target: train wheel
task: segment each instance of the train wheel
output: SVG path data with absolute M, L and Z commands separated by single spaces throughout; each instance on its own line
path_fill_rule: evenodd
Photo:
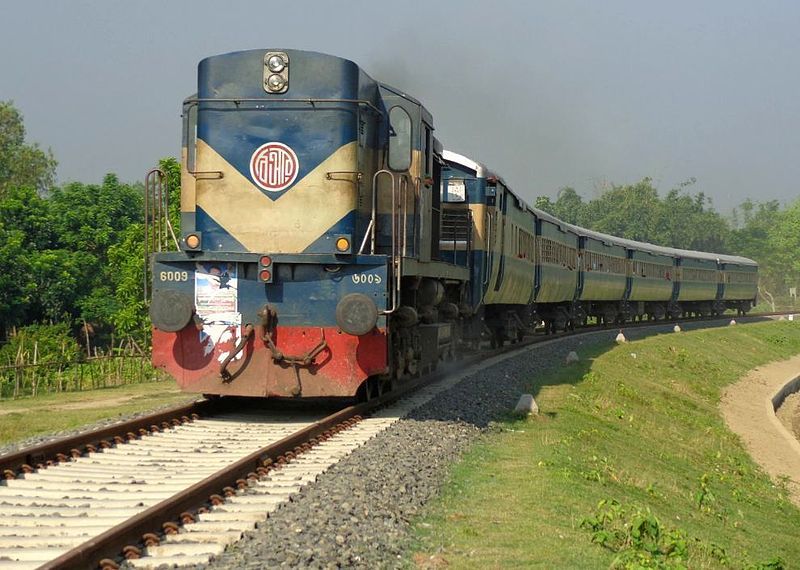
M 369 379 L 366 379 L 359 387 L 356 393 L 356 398 L 357 402 L 367 402 L 371 398 L 370 391 L 371 391 Z
M 490 339 L 490 344 L 491 348 L 501 348 L 504 344 L 505 338 L 502 332 L 496 330 L 492 332 Z

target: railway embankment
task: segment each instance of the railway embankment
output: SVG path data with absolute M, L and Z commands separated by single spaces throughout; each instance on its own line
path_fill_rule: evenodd
M 516 567 L 538 565 L 548 567 L 603 567 L 611 558 L 603 552 L 587 557 L 585 553 L 596 548 L 582 530 L 576 533 L 585 542 L 577 557 L 571 555 L 577 538 L 569 532 L 551 532 L 552 543 L 540 531 L 556 527 L 545 507 L 566 516 L 565 528 L 580 524 L 580 511 L 571 509 L 573 480 L 532 454 L 536 445 L 554 436 L 541 428 L 570 423 L 570 416 L 544 394 L 556 394 L 590 418 L 586 404 L 572 395 L 597 358 L 614 347 L 615 329 L 560 340 L 547 345 L 535 345 L 512 357 L 463 372 L 463 381 L 420 407 L 330 469 L 241 540 L 209 564 L 209 569 L 228 569 L 252 566 L 325 568 L 332 567 L 364 568 L 418 566 L 427 567 Z M 414 542 L 414 520 L 419 531 L 431 533 L 442 487 L 450 477 L 443 495 L 468 498 L 476 482 L 502 482 L 495 495 L 479 497 L 472 512 L 459 508 L 442 515 L 442 520 L 464 525 L 444 542 Z M 514 481 L 503 480 L 504 472 L 484 454 L 497 438 L 522 437 L 506 466 L 519 477 Z M 526 422 L 513 421 L 508 414 L 522 392 L 533 389 L 544 406 L 540 418 Z M 657 335 L 684 348 L 698 343 L 698 337 L 672 333 L 672 324 L 648 329 L 625 330 L 631 340 Z M 648 369 L 654 361 L 631 356 L 640 346 L 634 343 L 617 348 L 627 355 L 622 361 L 626 370 L 637 360 Z M 615 430 L 628 424 L 628 417 L 607 402 L 603 406 Z M 772 358 L 800 351 L 800 327 L 796 327 L 791 346 L 777 348 Z M 733 353 L 739 338 L 749 339 L 748 327 L 730 327 Z M 555 497 L 536 478 L 543 477 L 566 487 Z M 476 477 L 463 485 L 453 478 L 469 465 Z M 582 361 L 565 369 L 564 357 L 574 349 Z M 635 449 L 641 442 L 633 435 L 624 445 Z M 700 338 L 709 354 L 715 354 L 712 341 Z M 595 513 L 597 499 L 587 501 L 587 511 Z M 597 466 L 604 464 L 602 455 L 587 459 Z M 589 429 L 578 437 L 602 437 Z M 521 553 L 512 546 L 514 541 L 523 545 Z M 530 518 L 543 526 L 531 529 Z M 710 325 L 696 322 L 686 328 Z M 587 477 L 605 476 L 587 471 Z M 597 380 L 588 383 L 597 388 Z
M 800 547 L 795 538 L 800 527 L 800 510 L 791 500 L 790 483 L 785 474 L 774 478 L 751 457 L 747 441 L 728 427 L 719 404 L 732 393 L 759 406 L 761 431 L 768 422 L 767 401 L 792 373 L 790 364 L 762 399 L 744 391 L 739 381 L 753 369 L 800 354 L 800 324 L 776 322 L 666 335 L 581 354 L 580 363 L 525 378 L 541 409 L 540 416 L 524 420 L 509 417 L 479 439 L 449 472 L 447 484 L 416 522 L 417 541 L 410 558 L 419 567 L 550 567 L 595 568 L 602 567 L 787 568 L 800 559 Z
M 616 330 L 606 330 L 527 347 L 518 353 L 485 361 L 448 380 L 449 387 L 347 456 L 270 514 L 269 518 L 211 562 L 210 568 L 277 567 L 381 567 L 504 566 L 597 567 L 613 562 L 652 561 L 698 566 L 762 564 L 775 569 L 798 554 L 778 541 L 764 539 L 773 532 L 783 535 L 800 526 L 800 514 L 790 506 L 783 481 L 773 486 L 741 448 L 735 449 L 736 437 L 714 422 L 720 391 L 741 371 L 800 352 L 800 324 L 787 322 L 711 329 L 705 332 L 673 334 L 671 325 L 624 331 L 632 343 L 615 346 Z M 542 409 L 539 417 L 521 422 L 508 414 L 521 392 L 533 391 Z M 716 535 L 725 536 L 725 524 L 746 534 L 730 545 Z M 565 356 L 574 349 L 580 360 L 565 367 Z M 680 508 L 685 494 L 690 495 L 687 511 Z M 633 524 L 639 525 L 639 538 L 631 538 Z M 691 323 L 685 328 L 708 327 L 710 323 Z M 725 520 L 720 531 L 715 520 Z

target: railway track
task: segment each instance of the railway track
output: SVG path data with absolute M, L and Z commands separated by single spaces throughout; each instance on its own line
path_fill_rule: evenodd
M 337 461 L 412 410 L 455 382 L 430 383 L 446 375 L 445 371 L 408 384 L 401 391 L 324 416 L 322 412 L 303 411 L 274 413 L 262 410 L 234 411 L 219 401 L 200 402 L 0 457 L 0 470 L 7 478 L 0 490 L 0 568 L 116 568 L 121 553 L 134 567 L 151 567 L 163 564 L 194 565 L 218 553 Z M 538 337 L 460 361 L 459 366 L 466 366 L 525 346 L 598 329 Z M 624 325 L 631 328 L 658 324 L 645 322 Z M 423 380 L 427 388 L 408 396 Z M 373 411 L 398 399 L 397 404 Z M 749 317 L 775 316 L 781 313 Z
M 8 480 L 0 489 L 0 505 L 4 516 L 0 520 L 0 568 L 34 568 L 58 558 L 65 553 L 182 491 L 268 444 L 277 442 L 320 419 L 324 414 L 310 413 L 263 417 L 261 413 L 254 411 L 247 413 L 224 413 L 208 419 L 196 419 L 113 446 Z M 202 518 L 212 522 L 226 517 L 207 512 Z

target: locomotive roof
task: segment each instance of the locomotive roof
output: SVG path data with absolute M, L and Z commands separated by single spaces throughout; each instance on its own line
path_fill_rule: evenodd
M 732 263 L 742 265 L 757 266 L 756 262 L 745 257 L 683 249 L 660 246 L 646 242 L 637 241 L 610 235 L 580 227 L 572 224 L 567 224 L 572 230 L 579 235 L 599 240 L 608 243 L 625 247 L 629 249 L 636 249 L 652 253 L 674 257 L 686 257 L 696 259 L 716 261 L 724 263 Z
M 602 241 L 609 244 L 660 255 L 704 260 L 748 266 L 758 266 L 755 261 L 745 257 L 660 246 L 646 242 L 637 241 L 602 233 L 562 221 L 548 213 L 525 204 L 526 208 L 539 218 L 558 225 L 563 229 L 571 231 L 577 235 Z M 490 171 L 483 164 L 451 151 L 445 150 L 443 154 L 444 159 L 464 166 L 476 172 L 477 177 L 479 170 L 485 174 L 486 178 L 495 177 L 508 187 L 501 177 Z
M 419 100 L 405 92 L 395 87 L 385 83 L 378 81 L 375 82 L 384 89 L 413 103 L 417 105 L 423 106 Z
M 485 177 L 488 171 L 484 165 L 462 155 L 445 149 L 442 153 L 442 158 L 447 161 L 455 163 L 465 167 L 475 172 L 477 177 Z

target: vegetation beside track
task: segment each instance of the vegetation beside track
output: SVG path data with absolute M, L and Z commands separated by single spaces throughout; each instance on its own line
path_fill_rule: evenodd
M 25 398 L 0 402 L 0 446 L 37 435 L 75 429 L 90 423 L 123 415 L 141 412 L 172 404 L 176 405 L 194 399 L 196 395 L 180 392 L 175 382 L 170 381 L 154 382 L 75 392 L 41 395 L 35 398 Z
M 505 418 L 456 465 L 441 496 L 416 525 L 418 540 L 414 562 L 421 567 L 493 568 L 520 567 L 563 568 L 789 568 L 800 559 L 800 543 L 795 539 L 800 525 L 800 510 L 789 501 L 785 487 L 773 484 L 748 455 L 737 437 L 726 428 L 718 410 L 721 389 L 758 365 L 800 353 L 800 322 L 777 322 L 665 335 L 614 347 L 605 344 L 587 348 L 580 362 L 531 381 L 531 388 L 543 414 L 528 420 Z

